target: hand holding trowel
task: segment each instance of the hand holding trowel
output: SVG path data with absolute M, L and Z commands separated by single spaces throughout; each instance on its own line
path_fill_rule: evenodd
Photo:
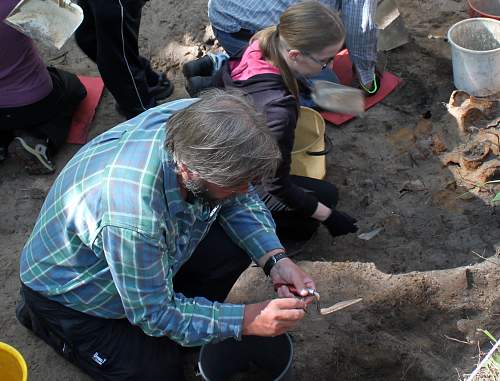
M 364 113 L 365 107 L 363 92 L 361 90 L 327 81 L 321 80 L 313 81 L 311 92 L 312 99 L 318 106 L 327 111 L 340 113 L 358 116 Z
M 21 0 L 16 6 L 5 20 L 8 24 L 31 38 L 35 39 L 53 46 L 60 49 L 83 21 L 83 12 L 81 8 L 69 0 Z
M 317 311 L 320 315 L 327 315 L 341 310 L 362 301 L 362 298 L 347 300 L 336 303 L 330 307 L 322 308 L 320 302 L 320 294 L 316 290 L 311 288 L 307 288 L 306 291 L 308 291 L 309 295 L 314 297 L 316 303 Z M 287 286 L 291 293 L 298 296 L 302 297 L 298 291 L 294 286 L 287 284 L 282 283 L 278 283 L 274 285 L 275 290 L 282 286 Z

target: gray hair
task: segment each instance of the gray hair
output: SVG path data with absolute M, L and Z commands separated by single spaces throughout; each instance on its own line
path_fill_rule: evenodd
M 267 127 L 263 118 L 240 92 L 216 89 L 212 89 L 201 94 L 199 101 L 173 115 L 166 124 L 167 133 L 165 148 L 173 154 L 174 159 L 177 164 L 183 163 L 190 171 L 198 174 L 202 179 L 223 187 L 236 187 L 248 182 L 263 181 L 274 175 L 281 159 L 279 147 Z

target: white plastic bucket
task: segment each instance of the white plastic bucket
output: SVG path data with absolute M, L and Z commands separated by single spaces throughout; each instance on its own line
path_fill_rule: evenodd
M 487 96 L 500 92 L 500 21 L 487 18 L 472 18 L 458 22 L 451 27 L 448 32 L 448 39 L 452 48 L 453 77 L 455 86 L 457 89 L 465 91 L 469 94 L 475 96 Z

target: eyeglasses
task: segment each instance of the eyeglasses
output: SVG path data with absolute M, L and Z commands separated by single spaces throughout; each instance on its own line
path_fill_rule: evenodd
M 323 70 L 327 68 L 333 60 L 335 58 L 334 56 L 329 58 L 328 58 L 326 62 L 319 60 L 309 53 L 305 52 L 302 51 L 301 53 L 305 56 L 312 60 L 314 62 L 321 66 L 321 70 Z

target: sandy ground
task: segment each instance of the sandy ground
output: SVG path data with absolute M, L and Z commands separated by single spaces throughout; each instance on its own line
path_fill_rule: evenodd
M 451 25 L 467 16 L 464 2 L 452 0 L 399 0 L 399 6 L 411 35 L 410 43 L 387 54 L 387 69 L 405 79 L 402 86 L 363 117 L 338 128 L 329 126 L 327 133 L 334 141 L 334 149 L 328 157 L 328 179 L 338 185 L 341 198 L 339 208 L 357 216 L 362 233 L 382 228 L 381 233 L 367 242 L 352 235 L 332 240 L 324 229 L 294 258 L 315 278 L 325 304 L 357 297 L 364 298 L 363 303 L 323 319 L 312 312 L 292 334 L 295 345 L 294 370 L 296 380 L 455 380 L 472 369 L 477 360 L 478 346 L 487 347 L 487 341 L 474 330 L 478 327 L 488 329 L 499 338 L 500 294 L 499 254 L 500 249 L 498 208 L 489 204 L 489 193 L 476 193 L 464 199 L 465 185 L 453 168 L 443 167 L 439 156 L 433 152 L 430 143 L 435 135 L 440 135 L 449 153 L 461 142 L 456 123 L 444 107 L 453 89 L 450 49 L 443 37 Z M 2 244 L 0 250 L 0 339 L 17 347 L 28 361 L 31 380 L 89 380 L 86 376 L 55 353 L 16 322 L 14 312 L 18 286 L 18 255 L 31 230 L 41 205 L 55 176 L 36 177 L 25 174 L 20 163 L 9 159 L 0 166 L 0 191 L 2 195 L 0 237 Z M 151 58 L 157 68 L 166 70 L 177 86 L 173 98 L 186 97 L 178 64 L 213 47 L 213 40 L 207 27 L 206 1 L 153 0 L 145 6 L 141 42 L 142 53 Z M 230 300 L 250 302 L 272 297 L 271 287 L 259 269 L 249 268 L 230 294 Z M 98 74 L 95 67 L 71 41 L 60 52 L 40 47 L 48 63 L 82 74 Z M 90 135 L 95 136 L 123 120 L 115 113 L 113 99 L 107 92 L 101 102 Z M 57 157 L 58 168 L 62 168 L 79 147 L 67 145 Z M 186 364 L 187 376 L 196 380 L 194 356 Z

